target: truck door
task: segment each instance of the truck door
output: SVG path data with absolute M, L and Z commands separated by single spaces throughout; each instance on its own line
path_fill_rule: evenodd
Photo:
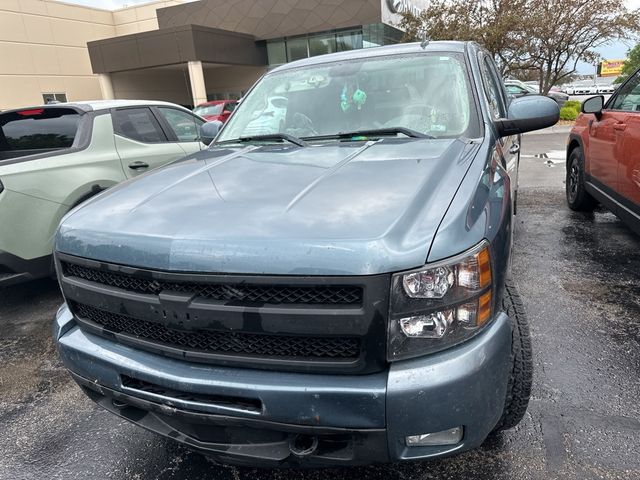
M 152 108 L 171 140 L 177 143 L 184 151 L 185 155 L 195 153 L 208 147 L 202 143 L 200 139 L 200 127 L 205 123 L 204 120 L 187 111 L 167 106 L 160 106 Z
M 501 79 L 493 61 L 488 55 L 481 54 L 479 59 L 486 100 L 488 105 L 491 116 L 495 119 L 507 118 L 507 106 L 508 98 Z M 502 156 L 504 163 L 503 165 L 510 177 L 511 196 L 515 205 L 518 183 L 518 172 L 520 153 L 520 143 L 521 139 L 519 135 L 511 135 L 499 139 L 497 143 L 498 144 L 497 153 Z
M 185 156 L 185 151 L 175 142 L 170 140 L 165 133 L 149 107 L 130 107 L 114 109 L 111 113 L 113 121 L 115 144 L 125 175 L 130 178 Z
M 616 110 L 603 110 L 601 118 L 591 120 L 589 128 L 589 140 L 585 169 L 587 174 L 591 177 L 591 181 L 597 185 L 606 187 L 612 191 L 618 191 L 619 187 L 618 178 L 618 165 L 622 158 L 622 138 L 623 130 L 619 125 L 623 123 L 624 115 Z

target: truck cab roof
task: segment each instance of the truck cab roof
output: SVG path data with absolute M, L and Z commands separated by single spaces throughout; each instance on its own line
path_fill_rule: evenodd
M 21 108 L 3 111 L 2 115 L 9 113 L 25 111 L 36 109 L 41 109 L 70 108 L 84 112 L 101 111 L 116 108 L 142 106 L 167 106 L 185 108 L 173 103 L 161 101 L 147 100 L 87 100 L 85 101 L 79 101 L 39 105 L 35 105 Z

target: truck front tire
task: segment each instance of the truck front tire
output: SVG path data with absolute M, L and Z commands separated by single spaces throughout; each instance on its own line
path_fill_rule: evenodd
M 512 330 L 511 363 L 511 369 L 508 381 L 506 397 L 502 416 L 494 428 L 494 432 L 505 430 L 515 427 L 522 419 L 526 412 L 531 393 L 533 370 L 532 352 L 529 326 L 522 301 L 517 289 L 511 280 L 507 280 L 502 300 L 503 311 L 508 315 Z

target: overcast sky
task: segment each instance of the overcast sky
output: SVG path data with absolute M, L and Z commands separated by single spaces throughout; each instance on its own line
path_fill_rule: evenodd
M 138 4 L 147 3 L 151 0 L 63 0 L 68 3 L 72 3 L 96 7 L 106 9 L 117 9 L 126 6 L 132 6 Z M 635 42 L 623 42 L 617 41 L 597 49 L 602 57 L 608 59 L 622 59 L 626 57 L 627 50 L 635 45 Z M 582 63 L 579 67 L 579 73 L 591 73 L 595 67 L 590 66 Z M 627 0 L 626 3 L 631 8 L 640 8 L 640 0 Z

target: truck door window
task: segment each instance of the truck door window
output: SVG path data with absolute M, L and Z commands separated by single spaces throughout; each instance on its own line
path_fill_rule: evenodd
M 638 72 L 623 86 L 620 89 L 612 104 L 611 109 L 623 111 L 640 111 L 640 72 Z
M 497 119 L 506 117 L 506 108 L 504 102 L 500 85 L 499 85 L 497 76 L 492 65 L 487 57 L 483 57 L 480 63 L 485 93 L 490 112 L 493 118 Z
M 173 108 L 159 107 L 158 109 L 160 113 L 167 122 L 180 142 L 194 142 L 199 140 L 200 136 L 200 127 L 204 122 L 191 114 Z
M 121 136 L 144 143 L 155 143 L 166 142 L 167 140 L 158 122 L 153 115 L 149 108 L 145 107 L 141 108 L 133 108 L 117 109 L 112 113 L 114 129 L 115 133 Z

